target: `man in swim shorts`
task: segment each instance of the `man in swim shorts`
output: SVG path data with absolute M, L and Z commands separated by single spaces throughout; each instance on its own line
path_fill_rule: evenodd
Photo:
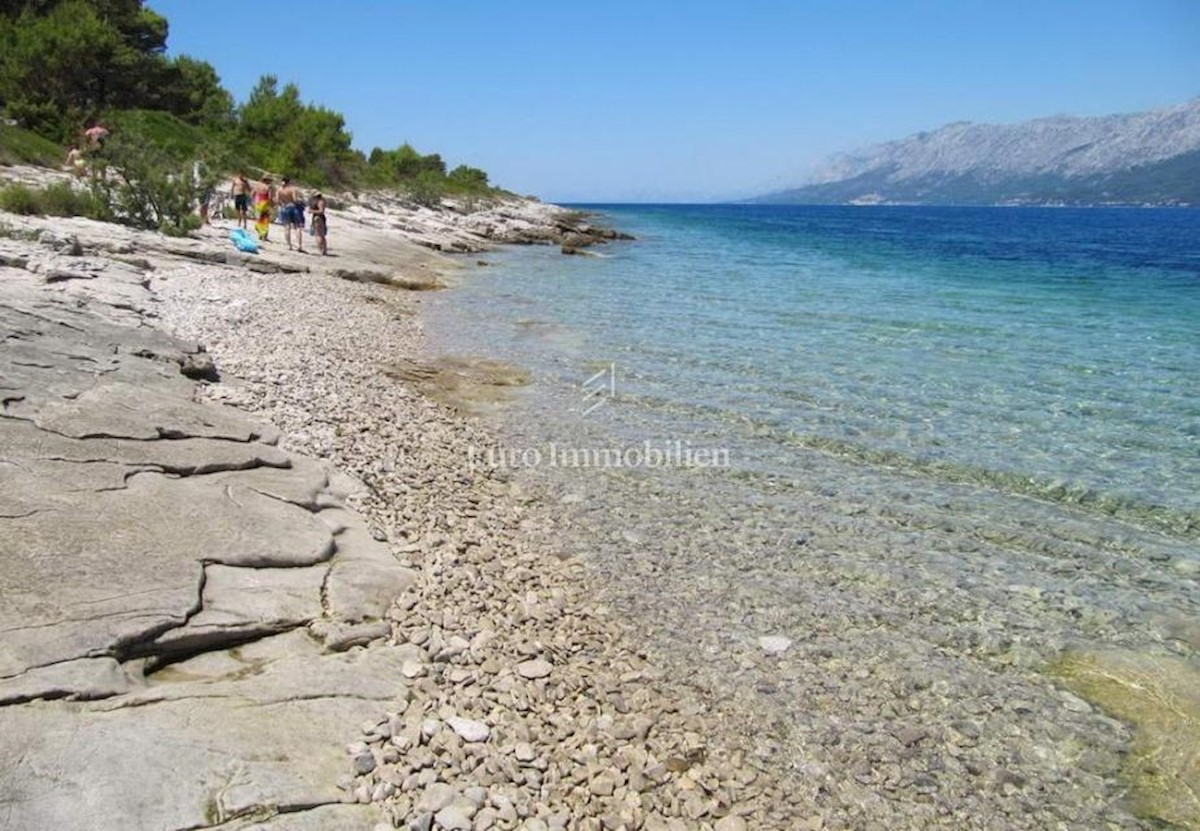
M 236 213 L 240 228 L 247 228 L 250 203 L 250 184 L 243 172 L 239 172 L 232 181 L 230 194 L 233 199 Z
M 285 227 L 285 236 L 289 249 L 292 249 L 291 234 L 293 227 L 297 232 L 297 248 L 300 253 L 305 253 L 303 247 L 304 215 L 304 204 L 297 189 L 291 182 L 290 178 L 285 176 L 277 196 L 277 200 L 282 207 L 280 215 Z

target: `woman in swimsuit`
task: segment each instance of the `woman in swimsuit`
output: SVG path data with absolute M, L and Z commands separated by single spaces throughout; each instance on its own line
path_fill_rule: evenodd
M 326 202 L 323 194 L 317 193 L 313 198 L 310 204 L 310 211 L 312 215 L 312 228 L 317 240 L 318 248 L 322 255 L 328 255 Z
M 270 227 L 273 199 L 271 191 L 272 178 L 268 176 L 264 176 L 262 181 L 255 188 L 253 194 L 253 202 L 256 220 L 255 227 L 260 240 L 267 241 Z

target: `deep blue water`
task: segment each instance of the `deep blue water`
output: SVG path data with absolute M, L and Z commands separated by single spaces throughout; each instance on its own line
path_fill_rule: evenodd
M 1195 537 L 1200 525 L 1200 211 L 1161 209 L 1053 209 L 631 205 L 586 207 L 639 240 L 597 248 L 602 258 L 563 257 L 555 248 L 520 249 L 491 256 L 492 267 L 472 272 L 430 323 L 441 348 L 499 357 L 532 369 L 534 383 L 517 410 L 549 428 L 582 418 L 581 382 L 612 365 L 616 396 L 587 418 L 588 427 L 631 441 L 676 435 L 730 447 L 735 468 L 786 475 L 797 448 L 838 454 L 857 463 L 1067 502 Z

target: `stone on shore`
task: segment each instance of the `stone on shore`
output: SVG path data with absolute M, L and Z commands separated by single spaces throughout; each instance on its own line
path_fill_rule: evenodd
M 447 723 L 451 728 L 464 742 L 471 743 L 485 742 L 489 738 L 490 732 L 488 725 L 482 722 L 455 716 L 447 719 Z
M 791 646 L 793 642 L 791 638 L 776 635 L 774 636 L 763 636 L 758 639 L 759 646 L 762 651 L 769 655 L 778 655 L 787 651 Z
M 542 659 L 535 659 L 518 664 L 516 668 L 517 673 L 523 678 L 530 680 L 535 680 L 544 678 L 550 675 L 553 670 L 553 666 L 548 662 Z

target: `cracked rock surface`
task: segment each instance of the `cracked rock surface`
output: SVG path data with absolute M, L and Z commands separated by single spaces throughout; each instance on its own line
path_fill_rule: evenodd
M 63 254 L 50 238 L 0 240 L 0 655 L 0 830 L 21 829 L 372 828 L 380 815 L 370 805 L 354 805 L 336 784 L 354 724 L 408 701 L 401 669 L 413 648 L 392 645 L 384 618 L 390 604 L 414 579 L 343 500 L 358 484 L 315 460 L 277 448 L 278 430 L 252 422 L 240 410 L 201 401 L 186 368 L 208 361 L 203 349 L 154 328 L 155 302 L 144 273 L 154 264 L 131 265 L 108 256 Z M 204 243 L 165 241 L 151 256 L 175 258 L 181 245 L 205 252 Z

